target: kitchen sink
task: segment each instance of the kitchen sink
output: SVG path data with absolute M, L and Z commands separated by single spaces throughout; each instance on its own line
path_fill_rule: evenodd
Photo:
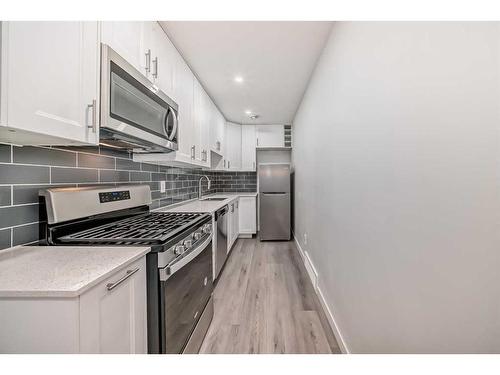
M 203 198 L 200 200 L 209 201 L 222 201 L 228 198 L 224 197 L 212 197 L 210 198 Z

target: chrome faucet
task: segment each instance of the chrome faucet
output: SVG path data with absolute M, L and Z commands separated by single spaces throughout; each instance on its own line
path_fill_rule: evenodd
M 208 176 L 206 175 L 205 175 L 201 177 L 199 181 L 199 199 L 201 199 L 202 195 L 202 182 L 203 178 L 206 178 L 208 183 L 208 185 L 207 189 L 210 189 L 211 183 L 211 182 Z

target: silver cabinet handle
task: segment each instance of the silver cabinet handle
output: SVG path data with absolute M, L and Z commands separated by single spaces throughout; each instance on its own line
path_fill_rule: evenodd
M 257 163 L 253 162 L 253 169 L 255 170 L 256 169 L 256 165 L 255 164 Z
M 221 145 L 220 141 L 216 141 L 216 147 L 217 151 L 220 151 L 220 147 Z
M 194 161 L 195 157 L 195 146 L 193 146 L 195 145 L 191 146 L 191 159 L 193 159 Z
M 106 286 L 108 291 L 110 291 L 112 290 L 122 283 L 134 274 L 139 271 L 140 268 L 137 268 L 133 270 L 127 270 L 125 275 L 114 283 L 108 283 Z
M 147 49 L 145 53 L 145 57 L 146 59 L 145 64 L 145 68 L 146 72 L 150 72 L 151 68 L 151 50 L 149 49 Z
M 230 167 L 230 161 L 228 161 L 228 170 Z
M 96 99 L 93 99 L 91 105 L 90 103 L 87 107 L 88 110 L 92 110 L 92 118 L 91 125 L 88 125 L 88 128 L 91 128 L 93 133 L 96 133 L 97 121 L 97 114 Z
M 256 138 L 256 145 L 259 146 L 259 140 L 260 139 Z
M 153 64 L 154 70 L 152 74 L 152 76 L 156 79 L 158 76 L 158 57 L 155 57 L 153 60 Z

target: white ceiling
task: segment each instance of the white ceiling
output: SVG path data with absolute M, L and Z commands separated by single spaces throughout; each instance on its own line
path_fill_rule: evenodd
M 161 25 L 209 94 L 228 121 L 239 123 L 272 124 L 290 124 L 299 105 L 310 76 L 331 28 L 331 22 L 307 22 L 219 21 L 161 21 Z M 260 116 L 257 120 L 251 120 L 245 111 L 250 110 Z M 234 77 L 239 75 L 244 78 L 244 82 L 239 84 L 234 81 Z

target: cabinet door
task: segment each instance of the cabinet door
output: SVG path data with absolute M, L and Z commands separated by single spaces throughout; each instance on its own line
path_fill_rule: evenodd
M 177 51 L 163 30 L 157 22 L 154 22 L 154 44 L 153 57 L 152 74 L 156 75 L 155 84 L 170 97 L 173 97 L 173 93 L 175 65 Z
M 226 163 L 227 169 L 232 170 L 241 170 L 241 130 L 242 126 L 238 124 L 227 122 L 226 125 L 225 139 L 226 145 L 226 158 L 229 163 Z
M 233 224 L 233 243 L 236 241 L 239 235 L 240 230 L 239 229 L 239 199 L 237 199 L 234 204 L 235 209 L 234 207 Z
M 239 234 L 252 234 L 256 233 L 256 197 L 243 197 L 243 196 L 239 198 Z
M 234 212 L 234 208 L 233 204 L 229 204 L 228 206 L 227 221 L 227 253 L 231 252 L 233 241 L 233 234 L 234 218 L 233 220 Z
M 210 166 L 210 128 L 214 117 L 213 115 L 215 107 L 211 99 L 205 91 L 203 97 L 204 103 L 204 117 L 202 122 L 202 126 L 200 130 L 200 147 L 202 154 L 202 162 L 208 166 Z
M 209 157 L 204 154 L 208 154 L 209 146 L 209 111 L 210 99 L 201 85 L 199 81 L 195 78 L 194 83 L 194 111 L 195 115 L 194 117 L 196 138 L 194 138 L 195 150 L 195 158 L 201 163 L 206 164 Z
M 99 57 L 98 22 L 54 22 L 2 22 L 2 93 L 6 99 L 2 105 L 2 124 L 13 128 L 48 136 L 56 137 L 50 144 L 98 144 L 98 107 Z
M 145 62 L 145 51 L 142 50 L 143 44 L 144 24 L 141 22 L 119 21 L 105 22 L 101 22 L 101 28 L 102 42 L 107 44 L 126 60 L 140 71 L 144 73 L 143 69 Z
M 256 125 L 257 147 L 284 147 L 284 125 Z
M 255 125 L 242 125 L 241 129 L 242 133 L 241 140 L 242 138 L 241 155 L 242 162 L 241 169 L 247 171 L 256 171 L 256 140 Z
M 173 82 L 173 100 L 179 105 L 178 122 L 178 138 L 179 148 L 177 152 L 183 156 L 185 160 L 191 160 L 192 152 L 192 148 L 195 144 L 197 136 L 196 136 L 194 120 L 194 77 L 191 71 L 180 55 L 177 55 L 175 61 L 175 70 Z
M 83 294 L 80 298 L 80 347 L 82 353 L 147 353 L 146 276 L 146 264 L 145 257 L 142 258 L 116 273 Z
M 173 89 L 173 73 L 175 69 L 175 54 L 178 53 L 157 21 L 145 21 L 142 26 L 143 30 L 143 35 L 141 43 L 141 50 L 145 52 L 141 71 L 149 80 L 160 88 L 164 92 L 171 97 Z

